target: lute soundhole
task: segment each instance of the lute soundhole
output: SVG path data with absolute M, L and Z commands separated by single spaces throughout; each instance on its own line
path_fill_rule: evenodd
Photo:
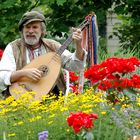
M 42 65 L 37 69 L 43 72 L 42 77 L 46 76 L 48 72 L 48 67 L 46 65 Z

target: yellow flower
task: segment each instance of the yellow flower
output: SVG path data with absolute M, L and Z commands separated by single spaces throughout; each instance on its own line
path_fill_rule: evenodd
M 66 111 L 69 109 L 65 107 L 61 107 L 60 110 L 61 112 Z
M 42 116 L 37 116 L 33 118 L 31 118 L 30 117 L 29 122 L 34 122 L 42 118 Z
M 54 121 L 49 121 L 48 124 L 52 124 L 53 122 Z
M 135 123 L 131 121 L 128 123 L 133 124 Z
M 131 106 L 127 104 L 123 104 L 122 107 L 122 109 L 126 108 L 130 108 Z
M 0 115 L 4 115 L 6 113 L 10 112 L 12 110 L 8 108 L 4 108 L 0 111 Z
M 5 104 L 5 100 L 0 100 L 0 105 L 1 105 Z
M 23 121 L 21 121 L 16 124 L 21 125 L 23 124 Z
M 15 107 L 19 104 L 15 101 L 14 101 L 9 105 Z
M 0 108 L 4 108 L 4 106 L 2 105 L 0 105 Z
M 103 115 L 106 115 L 106 112 L 105 111 L 100 113 Z
M 16 108 L 11 110 L 13 111 L 11 112 L 15 112 L 19 109 Z
M 136 101 L 137 101 L 137 105 L 140 106 L 140 98 L 137 98 Z
M 71 129 L 66 129 L 67 132 L 71 131 L 69 130 Z
M 17 135 L 15 133 L 11 133 L 7 135 L 9 136 L 7 137 L 13 137 Z
M 114 106 L 113 108 L 112 106 L 112 110 L 115 110 Z
M 19 121 L 21 122 L 18 122 L 12 125 L 14 126 L 18 126 L 23 124 L 23 121 Z
M 79 107 L 82 109 L 94 108 L 93 107 L 93 105 L 89 104 L 83 104 L 83 105 Z
M 14 101 L 14 97 L 12 96 L 8 96 L 10 97 L 6 98 L 5 103 L 8 104 L 9 104 Z
M 91 113 L 92 111 L 92 109 L 88 109 L 82 112 L 88 113 Z
M 57 115 L 53 114 L 48 117 L 48 118 L 52 118 L 56 116 Z

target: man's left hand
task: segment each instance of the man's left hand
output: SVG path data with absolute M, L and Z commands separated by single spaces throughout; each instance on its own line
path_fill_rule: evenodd
M 73 40 L 76 45 L 76 56 L 79 60 L 83 60 L 84 52 L 81 44 L 82 42 L 82 33 L 81 29 L 77 28 L 72 28 L 73 34 L 72 33 L 72 38 Z

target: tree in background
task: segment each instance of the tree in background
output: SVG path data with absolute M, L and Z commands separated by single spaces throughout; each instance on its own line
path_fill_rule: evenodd
M 98 21 L 99 29 L 105 28 L 106 20 L 106 12 L 109 7 L 111 7 L 112 1 L 110 0 L 101 0 L 97 1 L 89 0 L 88 1 L 82 0 L 28 0 L 24 1 L 18 0 L 20 1 L 14 0 L 2 0 L 0 7 L 0 12 L 3 16 L 0 17 L 0 26 L 1 30 L 0 35 L 1 36 L 0 41 L 0 47 L 3 48 L 11 41 L 19 37 L 18 24 L 19 21 L 24 12 L 28 10 L 34 9 L 38 9 L 42 11 L 45 14 L 47 22 L 47 31 L 51 31 L 51 36 L 53 36 L 57 35 L 61 37 L 62 36 L 62 32 L 66 33 L 68 32 L 70 27 L 74 27 L 80 24 L 84 19 L 91 11 L 95 12 L 98 18 Z M 103 32 L 102 29 L 100 33 L 104 34 L 104 30 Z
M 48 28 L 52 31 L 52 35 L 57 35 L 61 36 L 62 34 L 62 32 L 67 32 L 69 31 L 69 27 L 75 27 L 79 25 L 85 18 L 86 16 L 92 12 L 96 12 L 94 13 L 96 14 L 98 19 L 98 23 L 99 29 L 105 28 L 104 29 L 104 31 L 100 30 L 101 35 L 104 35 L 106 23 L 106 12 L 109 7 L 111 7 L 112 3 L 112 1 L 104 0 L 95 1 L 91 0 L 86 1 L 84 0 L 63 0 L 63 2 L 58 0 L 59 1 L 56 1 L 48 3 L 48 5 L 51 9 L 52 11 L 49 16 L 46 16 L 50 19 L 48 22 Z
M 1 16 L 0 17 L 0 30 L 1 28 L 0 33 L 0 48 L 5 48 L 6 44 L 13 40 L 19 36 L 18 25 L 18 23 L 22 15 L 25 11 L 30 9 L 35 3 L 35 1 L 33 0 L 28 0 L 24 1 L 18 0 L 19 1 L 15 0 L 1 0 L 0 9 Z
M 139 48 L 140 40 L 139 42 L 140 32 L 140 24 L 139 9 L 140 7 L 139 0 L 84 0 L 28 0 L 24 1 L 18 0 L 2 0 L 0 7 L 0 12 L 2 16 L 0 16 L 0 30 L 1 28 L 0 37 L 0 47 L 3 48 L 11 41 L 19 37 L 18 24 L 19 21 L 23 13 L 32 9 L 36 9 L 40 10 L 45 14 L 47 23 L 47 31 L 51 32 L 51 37 L 56 35 L 60 37 L 62 37 L 62 33 L 65 33 L 66 37 L 70 27 L 74 27 L 78 26 L 91 11 L 95 12 L 97 16 L 98 25 L 99 29 L 99 33 L 101 37 L 105 37 L 106 33 L 106 13 L 108 9 L 115 2 L 116 6 L 114 10 L 116 14 L 122 15 L 123 19 L 123 24 L 116 28 L 118 30 L 115 33 L 119 38 L 123 48 L 127 51 L 128 49 L 130 50 L 135 49 L 135 52 L 139 52 Z M 137 55 L 140 56 L 140 54 Z
M 119 38 L 121 45 L 122 49 L 127 52 L 128 50 L 132 51 L 133 49 L 135 55 L 140 58 L 140 53 L 139 49 L 140 45 L 140 15 L 139 11 L 140 7 L 140 1 L 138 0 L 116 0 L 116 6 L 114 10 L 114 12 L 118 14 L 119 16 L 119 18 L 122 22 L 122 24 L 115 27 L 116 31 L 114 31 L 114 34 L 119 37 Z

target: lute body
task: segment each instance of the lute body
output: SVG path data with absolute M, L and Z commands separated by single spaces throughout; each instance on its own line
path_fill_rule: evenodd
M 18 99 L 21 95 L 27 93 L 25 92 L 30 92 L 35 91 L 34 99 L 36 100 L 40 100 L 41 99 L 43 95 L 45 95 L 50 92 L 53 87 L 55 86 L 57 79 L 59 76 L 61 68 L 61 58 L 57 53 L 53 52 L 50 52 L 43 55 L 42 55 L 31 61 L 31 63 L 30 63 L 24 67 L 23 68 L 23 69 L 32 68 L 36 68 L 44 72 L 43 73 L 41 80 L 37 81 L 39 82 L 34 82 L 33 80 L 24 77 L 20 79 L 16 82 L 12 83 L 12 84 L 9 88 L 10 94 L 16 99 Z

